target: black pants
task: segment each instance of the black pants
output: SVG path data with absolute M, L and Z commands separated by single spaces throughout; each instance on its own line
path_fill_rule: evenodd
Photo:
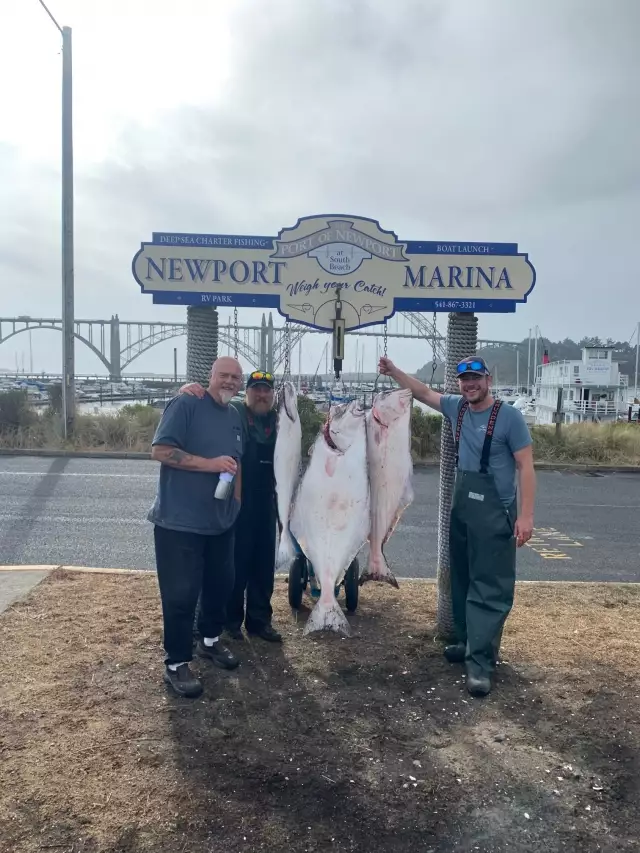
M 241 514 L 237 521 L 235 543 L 235 585 L 228 605 L 226 623 L 230 628 L 239 629 L 244 620 L 247 631 L 254 632 L 271 623 L 272 613 L 271 599 L 274 587 L 276 532 L 276 517 L 269 512 L 255 513 L 248 511 Z
M 198 630 L 202 637 L 216 637 L 222 632 L 226 619 L 226 609 L 234 582 L 234 562 L 233 558 L 234 528 L 216 536 L 202 535 L 175 531 L 155 526 L 154 533 L 157 573 L 163 612 L 165 664 L 191 662 L 193 654 L 193 625 L 197 602 L 200 594 L 202 603 L 198 619 Z

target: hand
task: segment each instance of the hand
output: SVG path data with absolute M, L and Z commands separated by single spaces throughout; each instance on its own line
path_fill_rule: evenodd
M 384 357 L 380 357 L 378 371 L 382 375 L 386 375 L 393 376 L 396 368 L 393 362 L 388 358 Z
M 521 547 L 528 542 L 532 535 L 534 525 L 533 520 L 533 516 L 521 516 L 523 517 L 518 517 L 515 524 L 514 533 L 517 543 L 517 547 Z
M 195 396 L 201 399 L 206 395 L 206 389 L 198 383 L 193 382 L 183 385 L 179 390 L 178 394 L 186 394 L 191 396 Z
M 237 471 L 237 464 L 236 460 L 229 456 L 219 456 L 221 457 L 216 457 L 209 460 L 210 466 L 210 471 L 216 473 L 227 473 L 235 475 Z

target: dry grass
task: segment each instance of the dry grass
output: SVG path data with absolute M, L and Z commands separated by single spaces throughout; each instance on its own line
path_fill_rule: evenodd
M 584 423 L 563 426 L 557 439 L 554 426 L 533 426 L 532 431 L 536 456 L 539 460 L 607 464 L 640 465 L 640 424 L 630 423 L 614 423 L 600 424 Z
M 149 406 L 125 406 L 115 415 L 90 415 L 82 414 L 76 416 L 73 434 L 69 440 L 64 440 L 60 418 L 48 412 L 43 413 L 27 426 L 0 429 L 0 447 L 12 449 L 89 450 L 149 452 L 153 436 L 161 415 L 160 411 Z
M 640 831 L 637 792 L 639 710 L 640 592 L 636 586 L 519 584 L 515 608 L 505 631 L 502 666 L 494 694 L 481 702 L 470 701 L 460 682 L 460 668 L 447 665 L 433 636 L 435 586 L 405 581 L 399 591 L 370 585 L 363 588 L 350 642 L 331 634 L 305 638 L 288 611 L 285 584 L 278 581 L 274 598 L 275 620 L 285 636 L 282 648 L 251 641 L 238 648 L 243 665 L 230 675 L 197 661 L 207 692 L 197 703 L 170 698 L 161 682 L 161 622 L 156 580 L 153 575 L 102 576 L 56 572 L 28 598 L 0 617 L 3 645 L 12 653 L 0 656 L 0 843 L 2 853 L 34 853 L 47 848 L 69 853 L 208 853 L 212 851 L 325 851 L 359 853 L 370 850 L 373 836 L 379 853 L 476 849 L 530 853 L 559 850 L 632 851 Z
M 143 405 L 126 406 L 116 415 L 78 415 L 72 438 L 64 443 L 59 416 L 45 413 L 14 425 L 3 425 L 0 421 L 0 447 L 18 449 L 91 450 L 149 452 L 152 438 L 161 414 L 159 410 Z M 624 423 L 590 424 L 564 425 L 557 439 L 554 427 L 534 426 L 532 431 L 536 461 L 607 465 L 640 466 L 640 425 Z M 426 414 L 415 406 L 412 421 L 412 451 L 416 462 L 438 460 L 442 417 Z M 315 438 L 323 417 L 307 399 L 300 406 L 305 453 Z

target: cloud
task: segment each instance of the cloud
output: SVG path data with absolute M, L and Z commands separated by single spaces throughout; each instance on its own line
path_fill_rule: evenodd
M 176 318 L 180 309 L 154 307 L 129 276 L 131 256 L 152 230 L 274 234 L 309 213 L 350 212 L 374 217 L 404 238 L 483 239 L 518 242 L 538 268 L 538 283 L 529 304 L 511 318 L 481 318 L 481 332 L 500 338 L 522 337 L 537 322 L 548 336 L 626 335 L 630 306 L 640 315 L 635 279 L 635 225 L 640 215 L 640 121 L 637 108 L 640 56 L 635 42 L 640 23 L 640 5 L 635 0 L 540 2 L 402 2 L 330 0 L 321 4 L 274 0 L 257 13 L 255 3 L 239 0 L 228 14 L 230 70 L 221 81 L 203 79 L 200 64 L 197 84 L 213 98 L 173 98 L 142 121 L 133 114 L 103 160 L 76 160 L 76 312 Z M 0 173 L 7 203 L 0 212 L 0 274 L 19 285 L 3 298 L 6 311 L 58 310 L 59 177 L 55 169 L 36 165 L 5 145 L 0 150 Z M 183 61 L 174 68 L 191 96 L 195 83 Z M 619 301 L 608 299 L 594 315 L 592 305 L 614 284 Z M 153 47 L 153 20 L 149 39 L 139 39 L 140 63 Z

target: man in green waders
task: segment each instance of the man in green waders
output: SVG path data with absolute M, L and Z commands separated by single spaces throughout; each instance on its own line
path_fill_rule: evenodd
M 490 372 L 482 358 L 470 357 L 457 364 L 460 395 L 441 394 L 399 370 L 388 358 L 380 359 L 379 372 L 390 376 L 402 387 L 411 390 L 415 398 L 443 414 L 453 429 L 456 448 L 456 479 L 450 519 L 450 567 L 452 604 L 456 642 L 445 647 L 444 654 L 449 662 L 466 663 L 468 692 L 477 697 L 489 694 L 498 657 L 503 628 L 513 604 L 516 572 L 516 547 L 522 547 L 531 537 L 533 529 L 535 482 L 531 436 L 522 412 L 492 397 Z M 520 508 L 518 513 L 516 494 L 516 470 L 519 478 Z

